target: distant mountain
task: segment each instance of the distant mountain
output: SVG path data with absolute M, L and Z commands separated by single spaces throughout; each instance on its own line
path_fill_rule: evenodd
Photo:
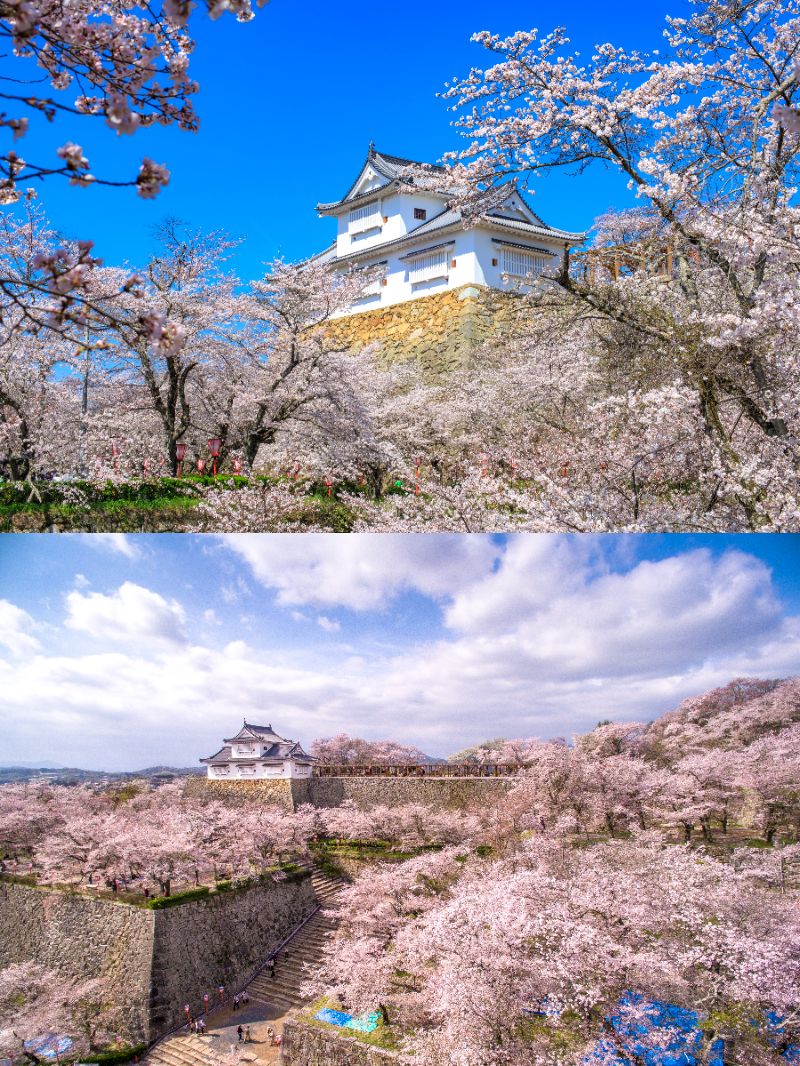
M 44 763 L 40 765 L 30 764 L 13 764 L 0 767 L 0 783 L 21 782 L 43 779 L 58 784 L 69 784 L 131 780 L 136 778 L 181 777 L 204 774 L 204 768 L 180 768 L 165 766 L 155 766 L 136 771 L 120 772 L 71 768 Z
M 7 764 L 1 767 L 0 770 L 17 769 L 31 769 L 54 770 L 63 769 L 63 765 L 47 762 L 28 762 L 20 761 Z

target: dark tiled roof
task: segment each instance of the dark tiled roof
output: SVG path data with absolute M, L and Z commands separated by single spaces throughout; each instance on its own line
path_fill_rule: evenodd
M 447 172 L 447 168 L 439 165 L 422 162 L 378 152 L 371 143 L 365 162 L 362 165 L 357 176 L 344 196 L 338 201 L 317 205 L 317 211 L 330 211 L 344 204 L 357 204 L 371 197 L 385 192 L 386 186 L 377 187 L 357 196 L 352 195 L 365 169 L 369 165 L 387 180 L 387 185 L 393 183 L 408 182 L 402 175 L 406 167 L 419 167 L 431 172 L 440 174 Z

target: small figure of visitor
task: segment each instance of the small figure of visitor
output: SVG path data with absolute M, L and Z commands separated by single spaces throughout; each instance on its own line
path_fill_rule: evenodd
M 233 998 L 233 1009 L 236 1010 L 239 1008 L 240 998 L 239 994 L 235 994 Z
M 206 1031 L 206 1024 L 203 1018 L 200 1018 L 197 1023 L 198 1032 L 200 1035 L 204 1035 Z
M 249 1003 L 249 996 L 247 992 L 243 991 L 240 996 L 241 1003 L 245 1004 Z
M 240 1024 L 237 1029 L 238 1039 L 239 1043 L 243 1041 L 243 1036 L 244 1032 L 243 1028 Z
M 275 1033 L 273 1027 L 269 1026 L 267 1029 L 267 1035 L 269 1043 L 269 1046 L 274 1046 L 275 1040 Z
M 244 1042 L 250 1042 L 251 1040 L 250 1026 L 246 1025 L 244 1029 Z
M 275 959 L 271 958 L 269 961 L 269 975 L 271 979 L 275 979 Z

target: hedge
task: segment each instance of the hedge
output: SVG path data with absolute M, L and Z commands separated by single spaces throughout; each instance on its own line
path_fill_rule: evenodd
M 136 1056 L 140 1057 L 147 1051 L 147 1044 L 140 1044 L 130 1047 L 123 1047 L 84 1056 L 82 1056 L 81 1062 L 88 1063 L 98 1064 L 98 1066 L 114 1066 L 114 1064 L 123 1063 L 130 1061 Z

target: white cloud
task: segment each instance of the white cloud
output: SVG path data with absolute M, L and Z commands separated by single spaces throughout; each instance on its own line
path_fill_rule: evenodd
M 486 542 L 470 557 L 454 543 L 430 547 L 425 569 L 432 574 L 436 555 L 471 561 L 460 581 L 450 572 L 433 591 L 447 625 L 436 638 L 405 644 L 376 641 L 364 616 L 346 646 L 305 649 L 293 626 L 282 641 L 271 628 L 266 642 L 257 625 L 276 614 L 252 615 L 246 644 L 237 625 L 220 627 L 216 647 L 183 644 L 177 656 L 172 640 L 183 631 L 184 609 L 149 590 L 128 582 L 112 594 L 70 592 L 65 633 L 31 664 L 0 663 L 0 679 L 17 757 L 132 768 L 157 762 L 188 764 L 214 750 L 243 717 L 270 722 L 282 733 L 304 741 L 341 731 L 416 743 L 432 754 L 444 754 L 487 736 L 558 735 L 588 728 L 601 718 L 653 717 L 686 697 L 743 675 L 774 677 L 800 673 L 800 619 L 786 615 L 777 597 L 768 568 L 751 555 L 733 550 L 718 556 L 700 549 L 637 565 L 583 539 L 523 537 L 487 555 Z M 36 653 L 35 620 L 13 604 L 0 605 L 0 634 L 13 634 L 20 651 Z M 314 572 L 325 584 L 327 596 L 342 595 L 328 569 L 331 551 L 308 543 L 313 565 L 291 562 L 304 582 Z M 99 653 L 81 635 L 126 641 L 125 647 Z M 398 590 L 378 567 L 379 607 Z M 337 620 L 316 612 L 302 617 L 326 628 Z M 368 588 L 350 553 L 338 557 Z
M 33 634 L 37 624 L 29 613 L 6 600 L 0 600 L 0 644 L 8 649 L 13 656 L 20 657 L 29 654 L 38 650 L 40 646 L 39 642 Z
M 157 593 L 131 582 L 124 582 L 117 591 L 109 595 L 94 592 L 83 594 L 77 591 L 70 592 L 66 598 L 67 611 L 66 626 L 86 633 L 95 639 L 117 641 L 141 640 L 172 643 L 185 641 L 185 611 L 176 601 L 167 601 Z
M 323 615 L 319 615 L 316 620 L 318 625 L 326 632 L 330 633 L 337 632 L 341 629 L 340 623 Z
M 342 606 L 357 610 L 368 610 L 385 606 L 395 594 L 411 588 L 437 598 L 452 594 L 462 583 L 472 581 L 490 571 L 500 551 L 490 537 L 435 534 L 352 534 L 345 536 L 332 536 L 328 534 L 273 534 L 269 535 L 233 534 L 222 538 L 227 546 L 247 561 L 257 579 L 266 586 L 275 590 L 277 602 L 282 605 Z
M 222 623 L 213 608 L 208 608 L 203 613 L 203 618 L 206 624 L 218 626 Z
M 95 549 L 115 554 L 120 554 L 131 560 L 141 558 L 141 552 L 138 546 L 128 535 L 120 533 L 93 533 L 89 534 L 79 534 L 83 543 Z
M 89 587 L 91 583 L 85 575 L 81 573 L 76 573 L 74 580 L 74 587 L 77 589 L 83 589 Z

